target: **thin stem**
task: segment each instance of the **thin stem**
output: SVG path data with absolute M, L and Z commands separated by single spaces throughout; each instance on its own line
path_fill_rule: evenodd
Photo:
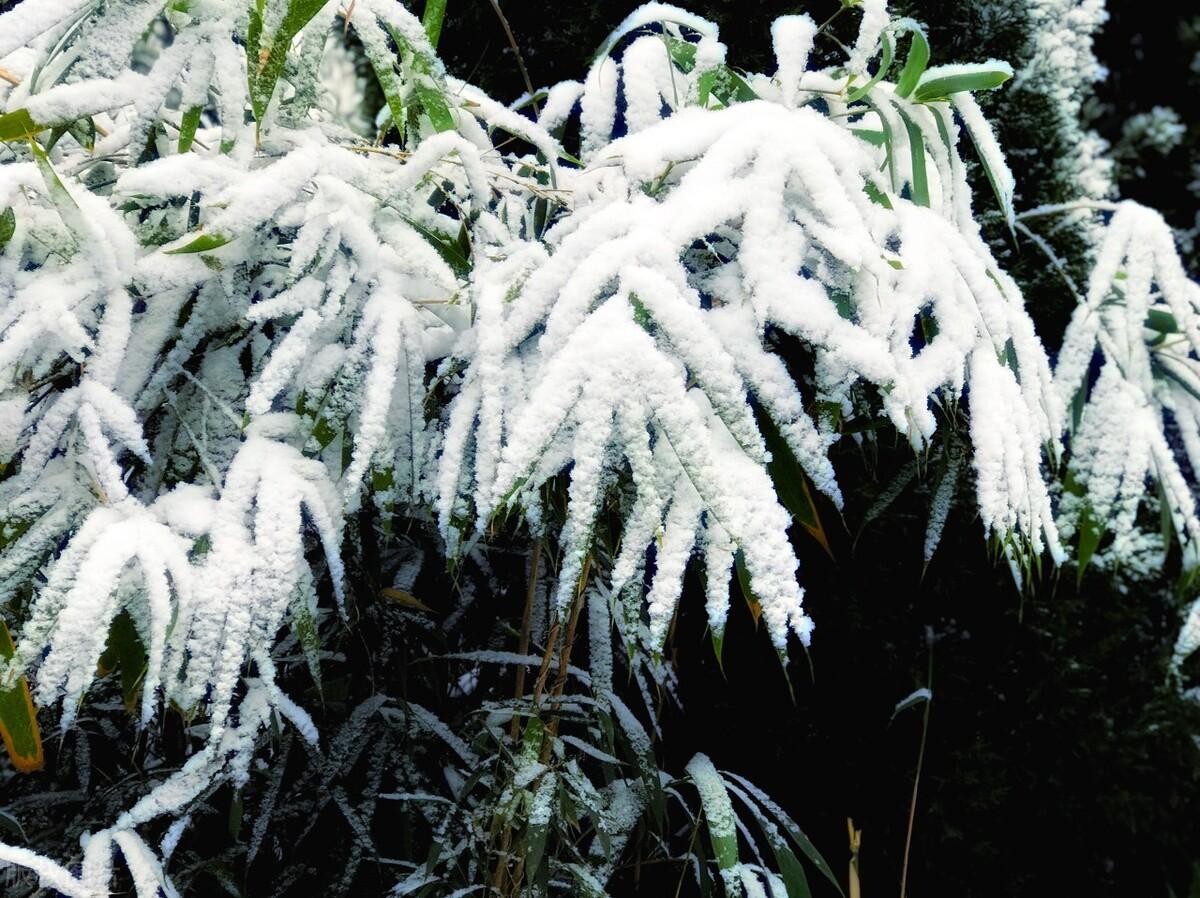
M 559 667 L 552 690 L 552 694 L 554 707 L 546 727 L 540 761 L 544 764 L 549 761 L 554 739 L 557 733 L 560 718 L 558 712 L 559 700 L 564 693 L 569 673 L 570 659 L 575 641 L 577 627 L 584 601 L 584 596 L 589 578 L 592 559 L 590 553 L 584 560 L 583 566 L 572 605 L 559 659 Z
M 932 699 L 933 655 L 933 641 L 930 637 L 927 683 L 930 695 L 924 706 L 921 737 L 909 811 L 903 858 L 900 892 L 900 898 L 905 898 L 907 877 L 920 778 L 927 740 Z
M 686 857 L 691 856 L 695 842 L 700 829 L 700 821 L 698 817 L 695 821 L 685 856 Z M 679 898 L 687 870 L 686 864 L 681 870 L 680 877 L 677 883 L 674 898 Z
M 531 563 L 521 627 L 518 651 L 519 655 L 527 655 L 529 648 L 532 611 L 538 581 L 541 553 L 541 542 L 539 539 L 534 545 L 531 557 Z M 515 698 L 519 700 L 524 692 L 526 673 L 526 665 L 518 665 L 515 683 Z M 520 718 L 514 714 L 509 731 L 514 744 L 518 738 L 520 730 Z
M 816 31 L 814 36 L 824 33 L 835 20 L 845 11 L 847 7 L 842 5 L 819 26 Z
M 508 21 L 501 8 L 499 0 L 490 0 L 493 9 L 498 17 L 510 46 L 513 51 L 517 65 L 527 91 L 531 98 L 530 102 L 535 118 L 539 115 L 537 102 L 533 97 L 535 91 L 524 63 L 522 55 Z

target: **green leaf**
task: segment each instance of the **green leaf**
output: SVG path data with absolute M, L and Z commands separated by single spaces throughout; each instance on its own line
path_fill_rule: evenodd
M 11 689 L 0 691 L 0 734 L 11 761 L 18 772 L 27 773 L 41 770 L 44 765 L 43 746 L 26 676 L 21 676 Z M 7 660 L 13 656 L 15 648 L 6 623 L 0 619 L 0 658 Z
M 22 108 L 0 116 L 0 142 L 7 142 L 32 139 L 45 127 L 35 123 L 27 110 Z
M 739 548 L 735 555 L 735 568 L 738 582 L 756 627 L 761 617 L 762 613 L 761 604 L 754 592 L 752 587 L 750 575 L 746 565 L 743 551 Z
M 536 762 L 539 756 L 544 735 L 544 725 L 538 717 L 531 717 L 526 725 L 522 734 L 521 747 L 519 755 L 522 761 L 528 764 Z
M 287 11 L 267 46 L 262 45 L 264 0 L 257 0 L 251 7 L 246 44 L 248 86 L 251 103 L 256 122 L 260 126 L 279 79 L 283 72 L 292 41 L 303 28 L 330 0 L 289 0 Z
M 80 146 L 90 152 L 94 149 L 96 133 L 96 127 L 92 118 L 88 116 L 71 122 L 55 125 L 52 129 L 49 139 L 46 144 L 47 152 L 52 149 L 65 134 L 70 134 Z
M 194 142 L 195 136 L 199 123 L 202 110 L 201 106 L 194 106 L 185 111 L 182 117 L 178 142 L 178 153 L 185 153 L 189 151 Z
M 998 354 L 998 360 L 1000 364 L 1010 369 L 1019 383 L 1020 380 L 1020 371 L 1019 362 L 1016 354 L 1015 345 L 1010 337 L 1008 338 L 1001 353 Z
M 133 620 L 126 611 L 121 611 L 114 618 L 109 631 L 106 647 L 98 662 L 99 671 L 106 674 L 114 670 L 119 670 L 123 700 L 128 710 L 133 711 L 137 705 L 138 696 L 147 668 L 147 653 Z
M 78 212 L 78 207 L 71 195 L 53 167 L 48 156 L 41 146 L 35 142 L 31 144 L 31 149 L 52 201 L 61 214 L 67 217 L 71 217 Z
M 723 649 L 724 633 L 718 634 L 710 628 L 710 638 L 712 643 L 713 649 L 719 668 L 723 674 Z
M 760 789 L 741 776 L 725 771 L 725 777 L 739 785 L 754 797 L 778 824 L 801 852 L 833 886 L 839 894 L 844 895 L 841 885 L 829 864 L 791 817 Z
M 738 102 L 747 102 L 757 99 L 757 95 L 746 81 L 730 68 L 722 65 L 704 72 L 698 80 L 699 104 L 706 107 L 710 95 L 726 107 Z
M 308 669 L 319 694 L 322 694 L 322 677 L 320 665 L 320 654 L 321 646 L 317 624 L 311 608 L 306 596 L 301 593 L 291 604 L 291 628 L 303 652 Z
M 316 422 L 311 431 L 311 435 L 317 440 L 318 444 L 322 450 L 328 447 L 339 432 L 322 416 Z
M 625 739 L 635 758 L 640 777 L 646 790 L 655 832 L 662 834 L 666 817 L 666 799 L 662 786 L 649 735 L 639 721 L 617 696 L 611 691 L 606 694 Z
M 207 252 L 217 249 L 231 242 L 234 237 L 218 233 L 206 233 L 198 236 L 183 246 L 164 251 L 167 254 L 187 254 Z
M 465 277 L 471 272 L 471 262 L 469 256 L 464 255 L 458 240 L 434 232 L 415 220 L 404 215 L 400 216 L 427 242 L 435 249 L 457 276 Z
M 653 320 L 648 310 L 636 294 L 631 292 L 629 295 L 629 301 L 634 313 L 634 322 L 642 329 L 653 336 L 654 330 Z
M 431 44 L 436 49 L 439 41 L 448 0 L 426 0 L 422 23 Z
M 778 827 L 749 795 L 727 778 L 725 784 L 727 789 L 749 809 L 765 835 L 775 857 L 777 867 L 783 879 L 788 898 L 811 898 L 811 890 L 802 865 Z
M 881 130 L 861 128 L 851 128 L 850 130 L 861 139 L 875 146 L 884 146 L 886 138 L 885 133 Z
M 243 800 L 241 792 L 237 791 L 232 796 L 228 818 L 228 830 L 230 837 L 236 841 L 242 825 L 244 808 Z
M 930 56 L 930 48 L 923 28 L 917 23 L 910 20 L 904 20 L 904 30 L 912 36 L 909 51 L 897 82 L 896 95 L 906 99 L 913 92 L 926 69 Z
M 875 111 L 882 131 L 882 144 L 885 148 L 886 153 L 885 160 L 888 173 L 890 189 L 892 193 L 899 193 L 899 186 L 894 156 L 894 142 L 891 127 L 887 119 L 872 101 L 869 96 L 865 96 L 861 99 L 870 108 Z
M 710 759 L 706 755 L 698 753 L 688 762 L 686 769 L 699 793 L 711 844 L 718 867 L 722 871 L 732 870 L 738 863 L 737 832 L 734 813 L 726 786 Z
M 919 77 L 913 96 L 916 101 L 922 103 L 943 99 L 960 92 L 995 89 L 1009 80 L 1013 74 L 1011 66 L 998 60 L 974 65 L 938 66 L 927 70 Z
M 1084 574 L 1091 560 L 1103 537 L 1105 530 L 1103 522 L 1096 519 L 1089 504 L 1084 504 L 1083 509 L 1078 521 L 1079 539 L 1077 553 L 1077 587 L 1081 585 Z
M 91 117 L 87 116 L 68 125 L 67 130 L 80 146 L 90 152 L 94 150 L 96 136 L 97 132 L 95 122 Z
M 0 249 L 2 249 L 12 238 L 15 233 L 16 225 L 16 220 L 15 213 L 12 207 L 7 207 L 0 214 Z
M 834 557 L 817 511 L 805 472 L 773 420 L 766 413 L 758 413 L 756 417 L 772 459 L 768 466 L 768 471 L 780 500 L 798 523 L 818 542 L 829 556 Z
M 549 828 L 549 819 L 544 822 L 530 822 L 525 834 L 526 877 L 530 881 L 538 870 L 543 857 Z M 535 803 L 552 802 L 554 794 L 557 789 L 557 775 L 553 772 L 547 772 L 538 786 L 533 799 Z
M 1163 334 L 1173 334 L 1182 332 L 1173 315 L 1168 311 L 1156 309 L 1150 309 L 1144 323 L 1145 327 Z
M 414 93 L 419 104 L 426 114 L 436 131 L 442 132 L 455 130 L 456 126 L 455 121 L 441 92 L 418 81 L 413 86 Z
M 696 45 L 670 36 L 666 36 L 668 51 L 672 60 L 679 69 L 686 74 L 694 70 L 697 49 Z
M 1160 531 L 1162 535 L 1164 546 L 1170 546 L 1175 529 L 1171 511 L 1171 504 L 1166 494 L 1162 481 L 1158 479 L 1156 486 L 1159 501 L 1160 521 Z M 1190 571 L 1184 570 L 1181 577 L 1186 580 L 1191 580 L 1196 571 Z M 1188 592 L 1194 591 L 1189 588 Z
M 923 134 L 920 129 L 904 111 L 896 108 L 905 126 L 908 135 L 911 159 L 911 186 L 913 202 L 920 206 L 929 207 L 930 201 Z
M 849 92 L 846 99 L 846 103 L 854 103 L 866 96 L 870 91 L 886 74 L 892 66 L 894 54 L 894 43 L 891 35 L 885 32 L 882 37 L 882 59 L 875 73 L 867 83 L 856 89 Z
M 377 45 L 375 41 L 364 39 L 363 48 L 375 74 L 377 82 L 384 96 L 393 124 L 397 131 L 402 142 L 405 134 L 405 111 L 404 100 L 401 94 L 401 84 L 390 55 L 384 55 L 386 40 L 380 36 L 379 40 L 384 46 Z

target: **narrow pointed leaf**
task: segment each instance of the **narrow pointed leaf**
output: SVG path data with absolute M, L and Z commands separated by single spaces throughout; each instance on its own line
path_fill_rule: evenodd
M 13 765 L 19 772 L 26 773 L 42 770 L 44 763 L 43 747 L 36 715 L 26 677 L 21 676 L 10 690 L 0 691 L 0 734 Z M 7 660 L 14 654 L 15 648 L 6 623 L 0 619 L 0 658 Z
M 926 70 L 917 83 L 913 96 L 916 101 L 923 103 L 945 98 L 955 93 L 970 91 L 987 90 L 997 88 L 1009 80 L 1013 74 L 1012 67 L 1005 63 L 994 60 L 986 63 L 971 65 L 939 66 Z

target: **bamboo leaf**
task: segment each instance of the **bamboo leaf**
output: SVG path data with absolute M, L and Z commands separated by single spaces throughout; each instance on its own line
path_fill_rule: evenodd
M 696 754 L 688 763 L 686 769 L 699 793 L 711 844 L 719 868 L 722 872 L 731 871 L 738 863 L 737 833 L 733 808 L 724 782 L 709 758 L 703 754 Z
M 186 254 L 208 252 L 224 246 L 232 241 L 234 237 L 218 233 L 202 234 L 180 247 L 169 250 L 164 250 L 165 254 Z
M 947 98 L 954 93 L 994 89 L 1002 85 L 1012 77 L 1013 73 L 1011 66 L 1006 63 L 994 60 L 986 63 L 971 65 L 939 66 L 926 70 L 920 77 L 914 91 L 913 97 L 917 102 L 924 103 Z
M 864 182 L 864 191 L 873 202 L 887 209 L 893 209 L 893 204 L 886 194 L 870 181 Z
M 1149 309 L 1144 323 L 1145 327 L 1163 334 L 1172 334 L 1180 332 L 1180 328 L 1174 317 L 1170 312 L 1159 309 Z
M 455 121 L 441 92 L 417 81 L 414 85 L 414 93 L 421 107 L 437 132 L 453 131 L 456 127 Z
M 625 24 L 620 25 L 609 34 L 593 55 L 590 61 L 592 64 L 608 55 L 622 38 L 638 28 L 644 27 L 645 22 L 631 27 Z M 664 6 L 659 12 L 657 21 L 665 23 L 670 22 L 687 25 L 692 23 L 683 16 L 678 14 L 684 12 L 676 8 Z
M 27 110 L 22 108 L 0 116 L 0 142 L 7 142 L 32 139 L 45 127 L 35 123 Z
M 808 534 L 814 538 L 832 559 L 833 555 L 809 487 L 807 475 L 773 420 L 766 414 L 758 414 L 756 417 L 768 449 L 773 457 L 767 467 L 777 494 L 785 507 Z
M 890 189 L 894 193 L 899 193 L 899 186 L 894 157 L 894 143 L 891 126 L 886 118 L 868 96 L 864 96 L 862 100 L 870 108 L 875 111 L 880 124 L 882 136 L 881 144 L 885 149 L 885 161 L 888 172 Z
M 976 152 L 976 156 L 984 171 L 990 186 L 1004 216 L 1010 232 L 1014 233 L 1014 218 L 1013 199 L 1011 190 L 1005 187 L 991 162 L 991 154 L 983 150 L 983 141 L 989 138 L 977 133 L 971 117 L 963 117 L 963 123 Z M 935 116 L 948 148 L 950 143 L 941 115 L 935 109 Z
M 26 677 L 21 676 L 11 689 L 0 691 L 0 734 L 13 765 L 19 772 L 28 773 L 40 770 L 44 767 L 44 752 L 36 715 Z M 0 658 L 7 660 L 13 656 L 15 649 L 10 633 L 5 622 L 0 619 Z
M 136 708 L 138 696 L 147 667 L 147 653 L 132 618 L 123 610 L 114 619 L 109 631 L 106 647 L 98 662 L 98 674 L 105 675 L 116 670 L 120 672 L 122 695 L 126 708 L 132 712 Z
M 901 109 L 897 109 L 907 131 L 911 160 L 911 186 L 913 202 L 920 206 L 929 207 L 930 201 L 923 134 L 917 124 Z
M 303 28 L 330 0 L 291 0 L 286 13 L 266 47 L 262 45 L 264 1 L 259 0 L 251 8 L 246 42 L 248 86 L 252 109 L 257 123 L 261 125 L 278 81 L 283 72 L 292 41 Z
M 185 111 L 181 119 L 180 135 L 178 141 L 178 153 L 185 153 L 189 151 L 194 142 L 195 136 L 199 123 L 202 110 L 198 105 Z
M 915 690 L 895 705 L 892 715 L 892 720 L 903 711 L 923 703 L 932 701 L 932 692 L 926 687 L 922 687 Z
M 380 590 L 380 595 L 383 597 L 404 607 L 428 613 L 434 613 L 433 609 L 426 605 L 414 596 L 403 590 L 389 587 Z
M 738 784 L 756 799 L 770 816 L 775 820 L 801 852 L 833 886 L 839 894 L 845 895 L 831 867 L 814 845 L 791 817 L 760 789 L 741 776 L 726 771 L 724 775 Z
M 853 90 L 847 95 L 846 102 L 851 103 L 858 101 L 868 94 L 873 87 L 885 76 L 892 66 L 894 54 L 894 42 L 890 34 L 885 32 L 882 37 L 882 59 L 876 71 L 866 84 L 857 89 Z
M 760 828 L 765 835 L 775 857 L 777 867 L 783 879 L 788 898 L 810 898 L 811 892 L 803 866 L 774 822 L 769 819 L 761 807 L 742 789 L 725 777 L 726 788 L 744 804 L 754 817 Z
M 912 93 L 926 69 L 930 56 L 930 47 L 923 28 L 917 23 L 910 20 L 905 20 L 906 24 L 905 30 L 911 35 L 910 47 L 897 82 L 896 93 L 899 97 L 906 98 Z
M 757 95 L 746 81 L 731 69 L 725 66 L 719 66 L 703 73 L 698 80 L 698 97 L 700 106 L 706 106 L 710 95 L 724 106 L 729 106 L 739 102 L 747 102 L 757 99 Z
M 6 207 L 0 214 L 0 251 L 10 241 L 15 233 L 16 225 L 16 220 L 15 213 L 12 207 Z
M 858 128 L 852 128 L 851 131 L 861 139 L 875 146 L 884 146 L 886 138 L 885 133 L 881 130 Z
M 426 0 L 422 23 L 431 44 L 436 49 L 439 41 L 448 0 Z
M 538 871 L 543 857 L 548 834 L 554 794 L 557 789 L 557 775 L 553 772 L 547 772 L 538 786 L 533 799 L 534 809 L 539 815 L 532 819 L 525 833 L 526 845 L 526 878 L 531 881 Z
M 750 577 L 742 550 L 738 549 L 735 556 L 735 567 L 738 581 L 756 628 L 763 613 L 761 604 L 753 591 Z
M 1077 586 L 1081 584 L 1085 572 L 1104 535 L 1105 529 L 1102 522 L 1097 519 L 1088 504 L 1084 504 L 1078 523 L 1079 539 L 1077 551 Z
M 470 273 L 471 265 L 469 257 L 464 255 L 458 240 L 436 233 L 415 220 L 406 216 L 401 216 L 419 235 L 435 249 L 457 276 L 464 277 Z
M 323 684 L 320 663 L 320 654 L 321 646 L 317 623 L 308 597 L 302 593 L 293 600 L 291 607 L 291 627 L 304 654 L 307 666 L 319 694 L 323 694 Z
M 691 72 L 695 66 L 696 54 L 696 45 L 670 36 L 666 36 L 668 51 L 672 60 L 677 67 L 686 74 Z

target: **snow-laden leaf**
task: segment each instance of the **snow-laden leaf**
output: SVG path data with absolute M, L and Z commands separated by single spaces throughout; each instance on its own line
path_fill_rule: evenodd
M 704 820 L 717 864 L 722 876 L 726 894 L 730 896 L 737 896 L 741 894 L 740 884 L 735 872 L 739 857 L 735 814 L 724 782 L 708 757 L 698 753 L 688 762 L 687 771 L 700 796 L 704 814 Z

